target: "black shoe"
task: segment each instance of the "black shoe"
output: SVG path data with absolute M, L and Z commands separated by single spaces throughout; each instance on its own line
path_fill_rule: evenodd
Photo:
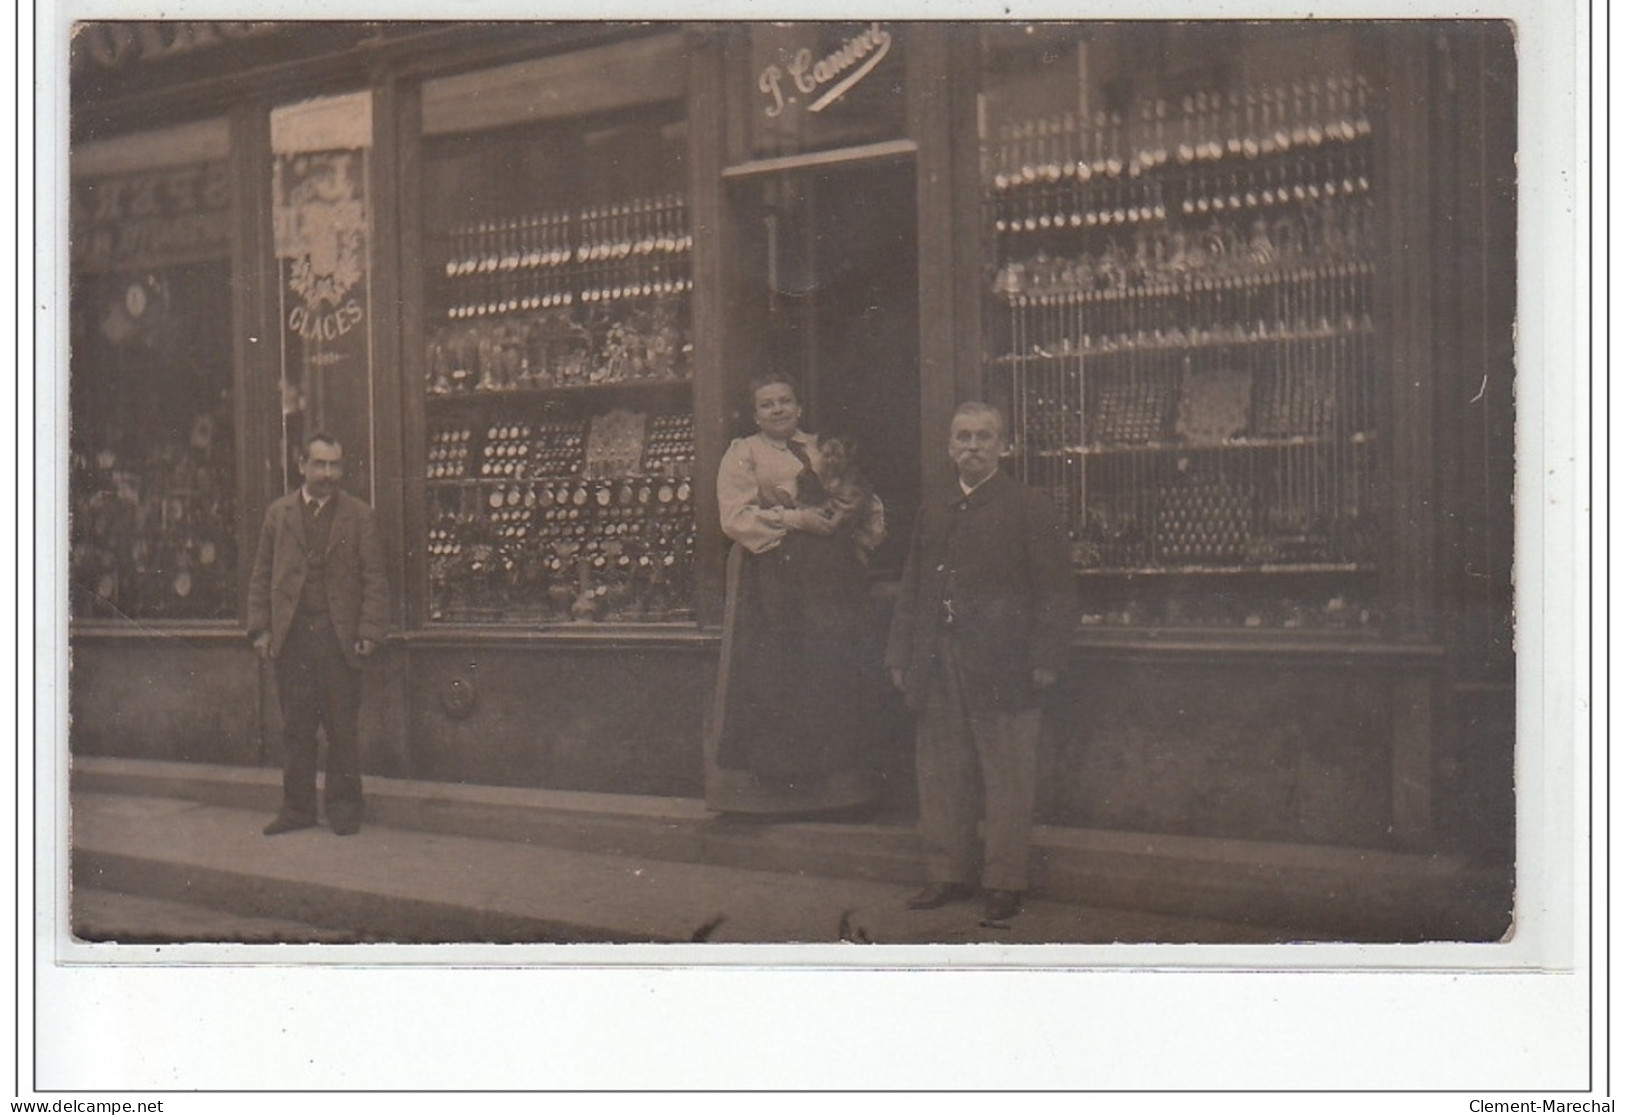
M 1004 924 L 1021 912 L 1022 906 L 1022 896 L 1020 892 L 1007 890 L 989 890 L 986 895 L 984 911 L 983 925 L 998 926 Z
M 283 809 L 263 830 L 264 835 L 271 836 L 313 827 L 315 823 L 315 819 L 308 816 L 291 812 Z
M 936 882 L 929 884 L 907 900 L 907 907 L 916 910 L 925 910 L 939 908 L 952 902 L 974 897 L 975 889 L 967 883 Z
M 361 812 L 359 808 L 349 808 L 342 807 L 329 810 L 329 820 L 332 831 L 335 835 L 344 836 L 353 835 L 359 832 L 361 827 Z

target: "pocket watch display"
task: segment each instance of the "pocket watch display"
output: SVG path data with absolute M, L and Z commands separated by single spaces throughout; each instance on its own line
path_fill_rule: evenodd
M 589 158 L 590 133 L 552 127 L 429 146 L 424 156 L 432 165 L 423 244 L 425 450 L 423 488 L 432 539 L 427 556 L 431 617 L 448 622 L 549 623 L 665 621 L 691 619 L 693 511 L 689 480 L 694 468 L 691 215 L 687 194 L 652 183 L 679 181 L 685 148 L 679 131 L 651 121 L 647 135 L 651 172 L 638 187 L 555 173 L 561 151 Z M 519 176 L 511 189 L 485 176 L 499 162 Z
M 509 406 L 502 415 L 435 427 L 428 440 L 430 614 L 434 619 L 548 623 L 667 621 L 689 617 L 694 544 L 692 415 L 685 413 L 617 413 L 581 419 L 516 415 Z M 588 462 L 589 447 L 599 454 L 596 465 Z M 594 424 L 605 423 L 594 441 Z

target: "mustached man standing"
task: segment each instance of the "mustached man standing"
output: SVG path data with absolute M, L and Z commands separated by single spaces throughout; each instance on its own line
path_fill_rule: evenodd
M 388 618 L 387 584 L 374 511 L 368 504 L 338 489 L 343 473 L 343 450 L 337 440 L 323 432 L 308 438 L 300 464 L 301 488 L 271 503 L 264 520 L 249 589 L 248 628 L 255 651 L 274 663 L 282 712 L 285 759 L 282 808 L 263 831 L 269 836 L 311 827 L 317 823 L 317 728 L 324 727 L 328 742 L 324 799 L 329 823 L 338 836 L 359 832 L 363 809 L 358 732 L 363 662 L 373 655 L 384 636 Z
M 1005 438 L 1001 412 L 983 403 L 965 403 L 952 418 L 948 452 L 958 475 L 924 499 L 894 614 L 886 660 L 893 682 L 918 716 L 916 762 L 927 885 L 907 903 L 914 909 L 931 909 L 984 892 L 984 922 L 997 925 L 1018 914 L 1028 881 L 1028 859 L 1036 789 L 1041 694 L 1058 678 L 1076 619 L 1069 551 L 1053 509 L 1045 498 L 999 469 Z M 978 840 L 978 821 L 985 825 L 985 840 Z

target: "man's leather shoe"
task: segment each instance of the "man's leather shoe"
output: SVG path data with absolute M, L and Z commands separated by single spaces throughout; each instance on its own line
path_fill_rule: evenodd
M 316 819 L 284 810 L 262 829 L 264 835 L 271 836 L 293 831 L 314 827 Z
M 329 819 L 331 828 L 335 835 L 343 836 L 354 835 L 360 831 L 361 823 L 360 810 L 351 808 L 329 809 Z
M 974 888 L 967 884 L 961 883 L 936 882 L 928 885 L 908 899 L 907 904 L 909 909 L 922 910 L 939 908 L 951 902 L 971 898 L 975 892 Z
M 986 894 L 983 924 L 995 924 L 1007 922 L 1022 910 L 1022 896 L 1020 892 L 1007 890 L 989 890 Z

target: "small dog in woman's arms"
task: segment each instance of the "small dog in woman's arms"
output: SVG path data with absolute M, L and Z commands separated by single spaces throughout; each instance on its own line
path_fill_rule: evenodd
M 856 443 L 851 439 L 840 435 L 820 436 L 817 442 L 817 456 L 812 469 L 803 471 L 797 482 L 796 502 L 799 507 L 817 509 L 836 525 L 837 533 L 849 534 L 863 554 L 872 551 L 884 538 L 885 530 L 883 505 L 857 465 Z

